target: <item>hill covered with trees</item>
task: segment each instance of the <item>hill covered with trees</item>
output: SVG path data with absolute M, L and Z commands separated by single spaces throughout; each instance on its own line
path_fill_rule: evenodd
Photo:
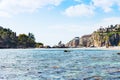
M 36 47 L 43 46 L 43 44 L 41 43 L 37 43 L 35 40 L 34 34 L 30 33 L 26 34 L 19 34 L 17 37 L 16 32 L 13 32 L 12 30 L 5 28 L 4 28 L 0 26 L 0 48 L 35 48 Z

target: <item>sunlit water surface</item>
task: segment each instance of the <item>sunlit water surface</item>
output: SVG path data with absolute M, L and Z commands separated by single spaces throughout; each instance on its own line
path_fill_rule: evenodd
M 105 50 L 85 49 L 70 49 L 69 48 L 70 52 L 64 52 L 64 49 L 1 49 L 0 52 L 0 80 L 120 80 L 120 55 L 116 54 L 119 52 L 120 52 L 119 50 Z

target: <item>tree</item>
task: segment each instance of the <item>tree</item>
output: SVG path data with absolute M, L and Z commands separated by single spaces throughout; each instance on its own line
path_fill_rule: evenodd
M 28 47 L 35 47 L 35 42 L 36 44 L 35 39 L 35 38 L 33 34 L 32 33 L 28 33 L 28 37 L 27 44 Z
M 0 48 L 34 48 L 36 43 L 35 40 L 35 38 L 33 34 L 32 33 L 28 33 L 28 35 L 24 34 L 19 34 L 19 36 L 16 36 L 16 33 L 9 29 L 5 28 L 4 29 L 1 25 L 0 28 Z
M 12 30 L 1 27 L 0 28 L 0 39 L 1 43 L 0 47 L 3 48 L 1 47 L 5 48 L 3 47 L 10 48 L 15 48 L 16 46 L 16 37 L 17 39 L 16 34 L 15 32 L 12 32 Z
M 18 46 L 22 48 L 31 48 L 35 47 L 35 42 L 36 44 L 34 36 L 32 33 L 27 34 L 29 35 L 24 34 L 20 34 L 18 37 Z
M 28 37 L 26 34 L 20 34 L 18 37 L 18 47 L 22 48 L 26 48 L 27 47 L 27 43 Z
M 33 33 L 28 33 L 28 37 L 33 40 L 35 41 L 35 37 L 34 37 Z

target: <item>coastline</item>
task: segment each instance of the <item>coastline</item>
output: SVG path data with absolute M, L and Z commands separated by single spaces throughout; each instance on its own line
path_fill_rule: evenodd
M 57 49 L 62 50 L 120 50 L 120 46 L 111 46 L 107 48 L 105 47 L 88 47 L 74 48 L 0 48 L 3 49 L 24 49 L 22 50 L 27 49 L 34 49 L 47 50 L 45 49 L 49 50 L 53 50 Z
M 91 48 L 89 47 L 85 48 L 87 47 L 83 48 L 78 48 L 81 49 L 85 49 L 96 50 L 94 49 L 99 50 L 120 50 L 120 46 L 111 46 L 107 48 L 105 47 L 95 47 Z
M 88 47 L 76 48 L 36 48 L 34 49 L 39 49 L 44 50 L 42 49 L 47 50 L 45 49 L 52 50 L 58 49 L 61 50 L 120 50 L 120 46 L 110 46 L 109 48 L 103 47 L 94 47 L 90 48 L 92 47 Z
M 98 49 L 109 50 L 120 50 L 120 46 L 111 46 L 107 48 L 105 47 L 98 47 Z

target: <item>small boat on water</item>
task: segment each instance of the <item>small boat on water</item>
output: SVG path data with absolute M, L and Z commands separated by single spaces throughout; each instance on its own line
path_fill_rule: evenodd
M 120 53 L 116 53 L 119 55 L 120 55 Z
M 69 50 L 64 50 L 64 52 L 72 52 Z

